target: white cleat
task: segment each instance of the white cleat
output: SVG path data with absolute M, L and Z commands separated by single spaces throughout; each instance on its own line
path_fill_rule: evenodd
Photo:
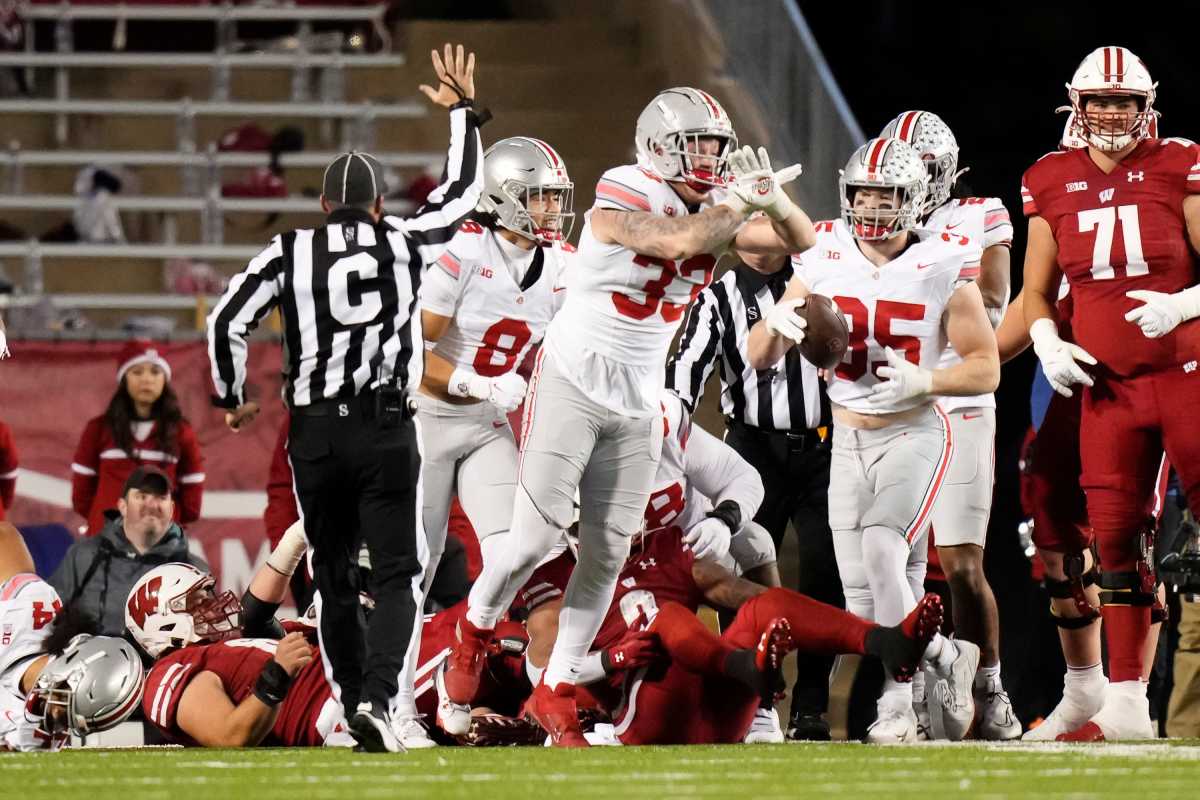
M 1059 741 L 1090 742 L 1144 740 L 1157 738 L 1150 716 L 1145 683 L 1136 680 L 1109 684 L 1101 710 L 1080 727 L 1057 737 Z
M 917 741 L 929 741 L 933 739 L 928 705 L 926 701 L 913 702 L 913 710 L 917 720 Z
M 392 717 L 392 729 L 395 736 L 407 750 L 426 749 L 438 746 L 436 742 L 431 739 L 427 730 L 419 715 L 407 715 Z
M 879 709 L 879 716 L 868 729 L 864 741 L 873 744 L 905 744 L 917 742 L 917 718 L 911 707 L 901 710 L 883 708 Z
M 974 718 L 975 707 L 973 693 L 974 677 L 978 667 L 980 652 L 978 646 L 966 640 L 954 640 L 958 655 L 948 670 L 928 691 L 927 697 L 933 738 L 960 742 L 965 736 Z
M 464 735 L 469 731 L 471 723 L 471 710 L 469 706 L 455 703 L 451 701 L 446 690 L 444 679 L 444 675 L 449 662 L 443 662 L 435 671 L 435 685 L 438 697 L 437 723 L 446 733 L 456 736 Z
M 978 738 L 991 741 L 1009 741 L 1021 738 L 1022 730 L 1020 722 L 1014 714 L 1009 696 L 1003 689 L 996 690 L 993 682 L 989 680 L 988 687 L 975 687 L 975 701 L 978 714 L 976 733 Z
M 1103 705 L 1107 687 L 1107 681 L 1100 681 L 1096 687 L 1089 691 L 1065 691 L 1060 703 L 1054 709 L 1040 724 L 1026 732 L 1022 737 L 1022 741 L 1054 741 L 1058 736 L 1078 729 L 1099 712 Z
M 756 711 L 749 730 L 744 740 L 746 744 L 776 744 L 783 743 L 785 739 L 777 713 L 774 708 L 768 709 L 760 708 Z

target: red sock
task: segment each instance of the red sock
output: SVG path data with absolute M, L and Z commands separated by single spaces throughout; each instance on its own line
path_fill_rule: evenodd
M 791 635 L 799 651 L 816 654 L 864 654 L 867 634 L 875 625 L 838 608 L 822 603 L 800 593 L 782 588 L 773 588 L 747 602 L 739 611 L 738 618 L 748 616 L 749 630 L 758 636 L 770 620 L 777 617 L 786 617 L 791 627 Z
M 656 633 L 673 662 L 690 671 L 706 675 L 724 675 L 725 660 L 736 648 L 720 638 L 706 627 L 693 612 L 675 602 L 665 602 L 660 606 L 650 629 Z
M 1109 669 L 1110 680 L 1114 682 L 1140 680 L 1142 673 L 1142 653 L 1151 625 L 1150 607 L 1122 605 L 1103 605 L 1101 611 L 1108 647 Z

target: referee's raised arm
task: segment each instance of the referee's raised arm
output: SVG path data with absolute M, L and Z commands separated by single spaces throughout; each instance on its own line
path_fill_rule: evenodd
M 420 382 L 424 351 L 417 294 L 425 271 L 441 253 L 462 219 L 475 207 L 482 189 L 482 148 L 479 138 L 480 116 L 474 112 L 474 55 L 446 45 L 444 54 L 431 53 L 438 87 L 419 87 L 436 104 L 450 110 L 451 138 L 443 181 L 413 218 L 384 216 L 385 187 L 382 166 L 369 153 L 349 152 L 338 157 L 325 170 L 321 203 L 327 217 L 323 225 L 282 233 L 234 279 L 208 320 L 215 405 L 226 409 L 226 421 L 233 430 L 252 420 L 258 408 L 245 394 L 248 334 L 272 307 L 280 307 L 284 334 L 284 398 L 290 410 L 287 450 L 302 520 L 311 553 L 321 652 L 328 680 L 358 742 L 369 751 L 400 750 L 388 718 L 417 614 L 424 561 L 419 434 L 406 394 Z M 364 541 L 372 564 L 369 585 L 359 586 L 356 554 Z M 376 605 L 364 631 L 359 604 L 360 591 L 368 591 Z

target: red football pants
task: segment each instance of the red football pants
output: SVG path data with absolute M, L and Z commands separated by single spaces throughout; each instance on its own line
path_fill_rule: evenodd
M 769 621 L 780 616 L 788 620 L 797 650 L 815 654 L 864 653 L 867 632 L 875 625 L 846 612 L 787 589 L 773 588 L 743 604 L 731 626 L 719 637 L 711 632 L 689 609 L 674 603 L 662 604 L 651 628 L 657 633 L 671 659 L 665 670 L 639 670 L 631 676 L 626 687 L 625 701 L 616 718 L 616 731 L 623 744 L 668 744 L 735 743 L 743 741 L 759 705 L 759 697 L 740 682 L 723 674 L 724 659 L 732 650 L 755 648 Z

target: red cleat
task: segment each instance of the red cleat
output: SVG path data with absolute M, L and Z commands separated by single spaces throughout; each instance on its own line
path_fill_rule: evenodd
M 543 728 L 550 738 L 553 747 L 590 747 L 579 724 L 574 685 L 560 682 L 553 690 L 546 686 L 544 682 L 540 682 L 526 702 L 524 708 L 526 718 L 531 719 Z
M 769 621 L 761 636 L 755 654 L 755 666 L 765 679 L 765 684 L 774 699 L 778 699 L 787 686 L 782 675 L 782 664 L 784 657 L 794 648 L 789 621 L 783 617 L 776 617 Z
M 447 660 L 447 667 L 443 677 L 445 690 L 449 700 L 455 704 L 469 705 L 477 693 L 488 647 L 495 629 L 477 628 L 464 615 L 459 621 L 457 630 L 459 640 Z
M 1100 726 L 1094 722 L 1090 721 L 1085 723 L 1080 727 L 1067 733 L 1060 734 L 1056 737 L 1056 741 L 1065 742 L 1081 742 L 1088 743 L 1103 742 L 1107 740 Z

